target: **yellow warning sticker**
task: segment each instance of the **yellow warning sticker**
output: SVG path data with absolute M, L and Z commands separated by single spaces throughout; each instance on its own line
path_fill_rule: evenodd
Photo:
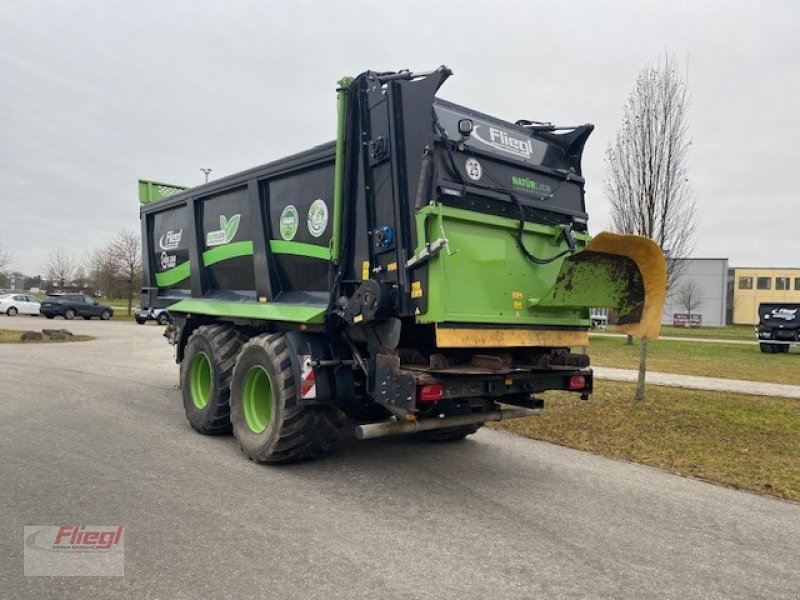
M 363 261 L 362 264 L 362 280 L 366 280 L 370 278 L 370 265 L 369 261 Z
M 397 264 L 396 262 L 392 262 L 387 265 L 387 271 L 391 272 L 397 270 Z
M 513 302 L 513 308 L 517 310 L 523 309 L 522 308 L 522 302 L 518 301 L 514 301 L 516 302 Z
M 411 298 L 419 298 L 423 296 L 423 292 L 420 281 L 414 281 L 411 285 L 412 288 L 411 293 Z
M 520 300 L 524 297 L 523 296 L 522 292 L 518 291 L 513 291 L 512 294 L 512 298 L 515 300 Z

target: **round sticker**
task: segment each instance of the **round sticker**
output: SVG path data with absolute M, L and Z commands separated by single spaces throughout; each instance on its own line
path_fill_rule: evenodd
M 322 199 L 316 199 L 311 205 L 309 209 L 307 221 L 308 230 L 313 237 L 319 237 L 323 234 L 327 227 L 328 221 L 328 207 Z
M 475 181 L 479 180 L 482 176 L 482 167 L 478 160 L 473 158 L 469 158 L 465 164 L 466 172 L 469 178 Z
M 282 238 L 287 241 L 293 240 L 298 230 L 299 220 L 299 215 L 294 205 L 287 205 L 283 210 L 280 216 L 279 223 L 279 228 Z

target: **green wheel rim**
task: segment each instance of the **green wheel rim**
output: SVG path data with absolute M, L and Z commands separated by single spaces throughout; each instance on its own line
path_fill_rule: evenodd
M 246 424 L 255 433 L 260 433 L 264 431 L 271 421 L 273 409 L 272 384 L 270 377 L 266 370 L 260 366 L 254 366 L 249 371 L 246 376 L 243 388 L 243 413 Z
M 205 353 L 201 352 L 193 357 L 190 367 L 190 391 L 192 400 L 194 404 L 198 409 L 202 409 L 207 406 L 210 400 L 212 384 L 212 371 L 210 362 L 208 357 Z

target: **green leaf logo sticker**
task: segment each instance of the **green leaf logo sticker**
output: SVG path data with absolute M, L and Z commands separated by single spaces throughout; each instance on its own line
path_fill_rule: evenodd
M 240 214 L 235 214 L 229 219 L 220 214 L 220 229 L 208 232 L 206 239 L 206 245 L 210 247 L 227 244 L 233 240 L 238 230 L 240 219 Z
M 279 230 L 282 238 L 287 241 L 293 240 L 297 232 L 299 223 L 299 215 L 295 206 L 290 204 L 285 207 L 280 215 L 279 224 Z
M 240 214 L 235 214 L 226 223 L 222 225 L 222 229 L 223 229 L 225 233 L 226 243 L 231 242 L 234 238 L 237 232 L 239 226 L 240 220 Z M 225 217 L 221 216 L 221 220 Z

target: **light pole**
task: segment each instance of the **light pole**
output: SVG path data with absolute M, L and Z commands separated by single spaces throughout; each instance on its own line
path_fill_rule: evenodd
M 205 183 L 209 182 L 208 181 L 209 175 L 211 173 L 212 169 L 210 168 L 200 168 L 200 169 L 205 175 Z

